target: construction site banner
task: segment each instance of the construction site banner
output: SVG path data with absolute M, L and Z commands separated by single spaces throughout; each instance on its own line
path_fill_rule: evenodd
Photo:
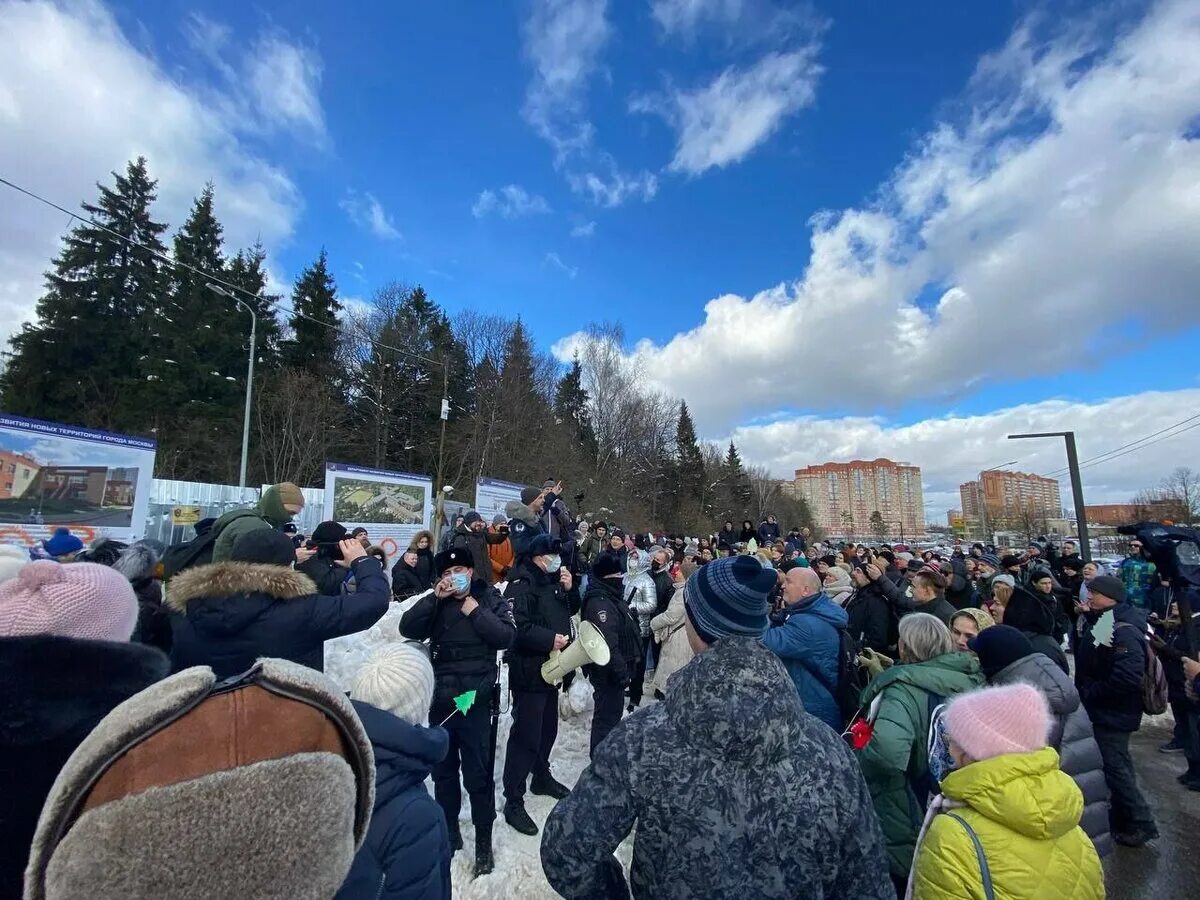
M 150 499 L 156 446 L 154 440 L 13 416 L 0 413 L 0 541 L 34 547 L 61 528 L 66 528 L 86 545 L 102 536 L 128 542 L 143 536 Z
M 515 500 L 519 501 L 521 492 L 525 485 L 487 478 L 482 478 L 477 480 L 475 503 L 475 508 L 483 518 L 486 524 L 490 526 L 495 515 L 505 515 L 505 507 L 508 502 Z
M 432 512 L 432 480 L 426 476 L 375 469 L 340 463 L 326 463 L 326 472 L 324 510 L 325 519 L 339 522 L 350 531 L 360 526 L 366 529 L 370 543 L 383 549 L 388 559 L 388 567 L 406 549 L 416 533 L 429 528 Z

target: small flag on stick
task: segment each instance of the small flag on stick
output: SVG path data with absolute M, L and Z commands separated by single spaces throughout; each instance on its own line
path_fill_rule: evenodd
M 476 690 L 471 690 L 454 697 L 453 700 L 456 710 L 444 719 L 439 725 L 443 725 L 457 712 L 465 715 L 473 705 L 476 699 L 477 694 Z

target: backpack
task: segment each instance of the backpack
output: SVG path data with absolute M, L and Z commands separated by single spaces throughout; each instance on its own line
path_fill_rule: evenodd
M 848 628 L 838 627 L 837 631 L 839 644 L 837 658 L 838 664 L 836 685 L 832 693 L 837 704 L 844 724 L 850 723 L 859 711 L 862 692 L 868 680 L 858 661 L 859 647 L 856 641 L 851 637 Z
M 186 543 L 174 545 L 168 548 L 162 558 L 164 583 L 174 576 L 187 569 L 211 563 L 215 544 L 220 535 L 230 522 L 248 516 L 259 517 L 257 511 L 248 509 L 239 511 L 218 528 L 216 524 L 206 533 Z
M 1145 666 L 1142 679 L 1142 702 L 1143 712 L 1148 715 L 1162 715 L 1168 707 L 1169 691 L 1164 669 L 1157 655 L 1145 634 L 1137 626 L 1127 622 L 1118 622 L 1115 627 L 1132 628 L 1139 632 L 1145 644 Z

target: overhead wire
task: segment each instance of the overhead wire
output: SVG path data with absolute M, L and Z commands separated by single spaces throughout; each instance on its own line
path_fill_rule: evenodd
M 250 299 L 263 299 L 262 295 L 255 294 L 218 276 L 181 261 L 176 260 L 157 250 L 118 232 L 88 217 L 83 216 L 0 175 L 0 184 L 58 211 L 65 214 L 72 219 L 92 226 L 127 244 L 143 250 L 165 264 L 189 271 L 228 290 L 234 291 Z M 278 308 L 292 316 L 353 337 L 358 336 L 373 346 L 401 354 L 428 363 L 445 367 L 447 363 L 426 357 L 409 350 L 392 346 L 372 338 L 361 329 L 356 329 L 357 335 L 345 328 L 302 313 L 280 300 L 275 303 Z
M 1080 461 L 1079 466 L 1080 470 L 1114 460 L 1184 433 L 1200 426 L 1200 414 L 1195 414 L 1159 430 L 1117 447 Z M 1044 477 L 1057 478 L 1069 473 L 1069 467 L 1064 467 Z

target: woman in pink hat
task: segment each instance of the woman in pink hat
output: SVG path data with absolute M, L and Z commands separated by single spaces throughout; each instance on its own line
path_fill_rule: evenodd
M 41 807 L 62 766 L 95 725 L 120 703 L 167 675 L 169 668 L 167 657 L 156 648 L 129 642 L 138 620 L 138 599 L 127 577 L 99 564 L 35 561 L 22 568 L 16 576 L 0 584 L 0 799 L 0 900 L 22 897 L 22 878 Z
M 941 792 L 930 805 L 914 859 L 908 895 L 916 900 L 1055 897 L 1064 900 L 1087 900 L 1104 897 L 1103 872 L 1094 845 L 1079 825 L 1084 806 L 1083 796 L 1072 778 L 1061 771 L 1057 752 L 1046 745 L 1052 717 L 1046 699 L 1038 689 L 1024 682 L 963 693 L 948 702 L 942 721 L 954 769 L 941 780 Z

